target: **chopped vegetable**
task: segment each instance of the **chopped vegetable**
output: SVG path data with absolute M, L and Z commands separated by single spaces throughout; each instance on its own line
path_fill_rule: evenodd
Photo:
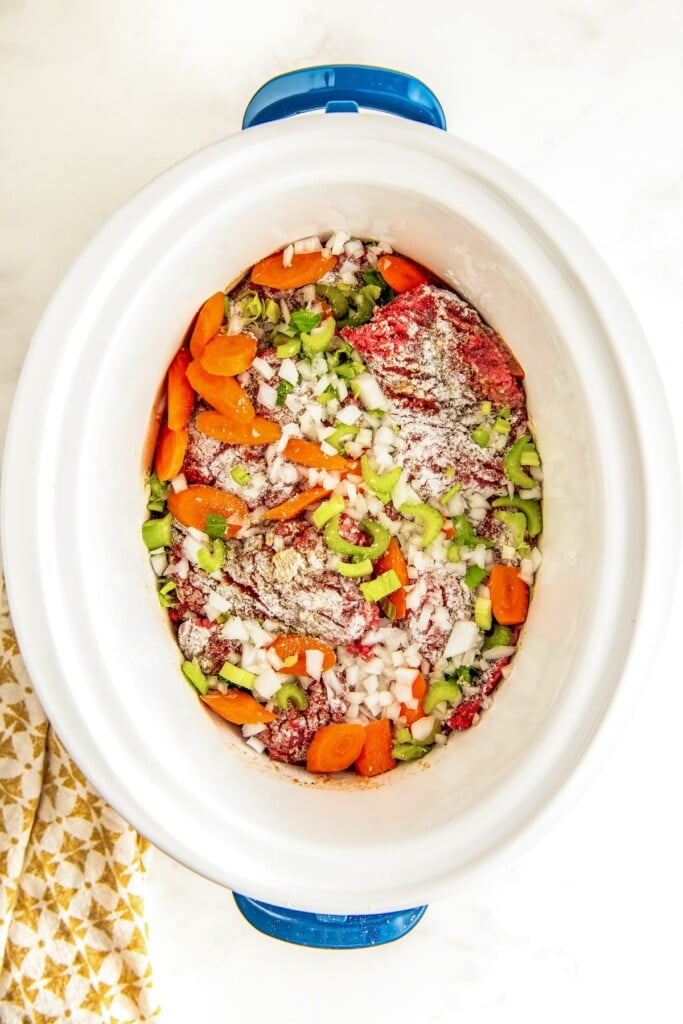
M 233 377 L 220 376 L 208 373 L 197 359 L 189 364 L 187 372 L 188 379 L 197 393 L 210 405 L 223 415 L 241 423 L 247 423 L 254 419 L 255 411 L 252 403 L 248 395 Z
M 346 424 L 340 423 L 334 429 L 331 434 L 327 435 L 324 439 L 325 443 L 330 445 L 335 448 L 340 453 L 343 447 L 342 441 L 345 437 L 356 437 L 360 430 L 359 426 L 352 424 Z
M 342 291 L 335 286 L 320 284 L 316 284 L 316 293 L 326 301 L 335 320 L 341 320 L 348 314 L 348 302 Z
M 526 520 L 526 528 L 529 535 L 532 538 L 536 537 L 541 531 L 542 527 L 542 512 L 540 502 L 534 499 L 516 497 L 503 497 L 494 499 L 491 503 L 494 508 L 507 507 L 517 509 L 524 513 Z
M 298 354 L 301 348 L 301 340 L 297 338 L 288 340 L 282 342 L 276 346 L 276 354 L 280 359 L 290 358 Z M 282 334 L 278 337 L 284 337 Z
M 377 269 L 385 281 L 398 295 L 427 282 L 427 276 L 421 268 L 405 258 L 393 254 L 381 256 L 377 264 Z
M 378 305 L 383 306 L 395 298 L 397 295 L 377 269 L 368 269 L 361 274 L 365 284 L 374 286 L 379 289 L 376 300 Z
M 272 647 L 284 666 L 278 671 L 296 675 L 308 675 L 306 664 L 306 652 L 313 650 L 322 652 L 323 656 L 322 670 L 327 671 L 333 668 L 336 662 L 336 655 L 333 649 L 323 641 L 313 637 L 292 634 L 277 636 Z
M 322 502 L 312 515 L 311 519 L 315 526 L 320 529 L 332 518 L 340 513 L 344 510 L 345 504 L 344 499 L 339 496 L 333 496 L 327 501 Z
M 521 468 L 521 460 L 522 456 L 529 448 L 533 448 L 533 443 L 530 436 L 524 435 L 516 440 L 505 456 L 503 462 L 504 471 L 508 479 L 517 486 L 523 488 L 533 488 L 535 485 L 535 480 Z
M 213 540 L 211 551 L 203 547 L 198 549 L 197 554 L 197 562 L 200 568 L 210 574 L 217 571 L 223 567 L 226 555 L 226 548 L 223 540 L 217 538 Z
M 422 503 L 413 504 L 407 503 L 400 506 L 399 511 L 402 515 L 418 519 L 424 524 L 423 533 L 421 540 L 421 547 L 426 548 L 436 540 L 444 525 L 444 518 L 440 512 L 432 506 Z
M 361 584 L 360 588 L 363 595 L 367 601 L 378 601 L 401 588 L 401 583 L 395 571 L 392 569 L 371 580 Z
M 306 509 L 322 500 L 330 493 L 329 489 L 318 486 L 299 493 L 284 502 L 262 514 L 261 518 L 265 520 L 276 520 L 281 521 L 293 519 Z
M 509 646 L 513 632 L 507 627 L 496 623 L 490 633 L 486 638 L 482 647 L 482 651 L 489 650 L 499 646 Z
M 392 755 L 396 760 L 407 761 L 419 759 L 427 753 L 428 747 L 424 745 L 413 742 L 407 742 L 403 743 L 395 743 L 392 749 Z
M 406 719 L 409 726 L 413 724 L 425 715 L 423 704 L 423 700 L 427 692 L 427 684 L 422 673 L 418 672 L 412 685 L 412 697 L 418 701 L 417 709 L 409 708 L 405 703 L 401 703 L 400 708 L 400 715 Z
M 207 678 L 201 670 L 198 665 L 190 661 L 185 661 L 182 665 L 182 672 L 191 684 L 203 695 L 207 693 L 209 688 L 209 683 Z
M 485 579 L 488 574 L 487 570 L 483 569 L 476 565 L 470 565 L 467 570 L 464 577 L 464 582 L 470 589 L 474 589 Z
M 373 573 L 373 564 L 370 559 L 366 558 L 358 562 L 341 562 L 337 563 L 337 571 L 343 576 L 349 578 L 359 578 Z
M 176 588 L 176 583 L 172 580 L 167 580 L 159 589 L 157 594 L 160 605 L 164 608 L 171 608 L 176 606 L 173 596 L 173 592 Z
M 460 549 L 459 545 L 453 540 L 448 546 L 446 553 L 447 562 L 456 563 L 461 560 Z
M 251 271 L 250 280 L 255 284 L 280 290 L 297 288 L 317 282 L 335 266 L 338 259 L 324 250 L 319 252 L 293 254 L 290 266 L 284 267 L 282 251 L 275 253 L 256 264 Z
M 281 317 L 281 310 L 279 305 L 274 299 L 268 299 L 265 304 L 264 311 L 266 317 L 271 323 L 276 324 L 278 323 Z
M 492 623 L 492 604 L 490 598 L 476 597 L 474 604 L 474 621 L 479 628 L 484 631 L 491 629 Z
M 239 305 L 241 316 L 246 323 L 254 322 L 262 316 L 264 309 L 264 304 L 257 292 L 253 290 L 247 290 L 237 297 L 237 304 Z
M 211 539 L 221 539 L 225 536 L 227 528 L 227 522 L 225 517 L 221 515 L 213 513 L 209 513 L 206 517 L 205 522 L 204 531 Z
M 485 447 L 489 444 L 490 438 L 490 433 L 488 429 L 484 427 L 477 427 L 470 435 L 472 440 L 480 447 Z
M 493 543 L 484 538 L 480 537 L 475 534 L 472 526 L 468 519 L 463 515 L 455 515 L 452 520 L 455 530 L 454 542 L 460 546 L 471 548 L 482 545 L 488 548 L 493 547 Z
M 294 385 L 288 381 L 283 379 L 279 381 L 276 391 L 276 407 L 282 407 L 284 404 L 287 397 L 291 394 L 294 389 Z
M 492 409 L 492 405 L 491 401 L 485 400 L 480 403 L 480 412 L 482 416 L 487 416 L 491 415 Z
M 376 564 L 376 571 L 381 574 L 390 570 L 394 570 L 400 581 L 401 587 L 387 596 L 387 600 L 392 606 L 394 615 L 386 615 L 391 619 L 402 619 L 406 613 L 406 599 L 405 588 L 409 582 L 407 566 L 396 537 L 392 538 L 387 550 L 379 559 Z M 383 612 L 385 608 L 381 605 Z
M 247 334 L 218 334 L 207 343 L 200 358 L 200 363 L 203 369 L 208 373 L 220 376 L 235 376 L 245 371 L 251 366 L 257 351 L 257 339 Z
M 382 500 L 385 504 L 389 502 L 393 490 L 401 476 L 402 472 L 401 467 L 397 467 L 384 474 L 379 474 L 372 469 L 368 458 L 365 454 L 361 456 L 360 462 L 362 477 L 368 488 Z
M 189 350 L 184 346 L 177 353 L 169 367 L 167 377 L 167 421 L 169 429 L 176 431 L 186 427 L 193 411 L 195 398 L 194 391 L 186 375 L 187 368 L 191 360 Z
M 447 505 L 452 499 L 458 493 L 462 490 L 462 483 L 456 483 L 442 495 L 440 500 L 443 505 Z
M 351 472 L 356 465 L 340 455 L 329 455 L 324 453 L 318 444 L 298 438 L 290 438 L 283 452 L 285 456 L 295 463 L 311 468 L 325 469 L 330 471 Z
M 171 430 L 165 423 L 161 428 L 157 443 L 154 466 L 155 472 L 159 479 L 165 481 L 171 480 L 180 473 L 188 443 L 189 438 L 187 429 Z
M 350 767 L 360 756 L 365 740 L 365 731 L 362 725 L 339 723 L 324 726 L 316 732 L 307 752 L 307 767 L 309 771 L 320 773 L 328 773 L 340 771 Z
M 232 468 L 231 473 L 231 478 L 240 486 L 245 486 L 251 481 L 251 477 L 248 471 L 242 466 Z
M 349 309 L 347 315 L 338 322 L 341 328 L 360 326 L 371 319 L 374 308 L 374 296 L 369 290 L 370 285 L 348 294 Z
M 270 712 L 249 694 L 236 689 L 231 689 L 225 695 L 219 691 L 210 691 L 206 694 L 201 696 L 201 700 L 213 711 L 227 721 L 237 725 L 268 723 L 275 720 L 276 715 Z
M 246 517 L 248 510 L 246 504 L 236 495 L 208 485 L 191 485 L 184 490 L 169 494 L 168 507 L 173 516 L 184 525 L 204 532 L 207 516 L 211 513 L 222 516 L 227 520 L 234 516 Z M 228 525 L 227 535 L 230 536 L 239 531 L 239 527 Z
M 225 662 L 219 672 L 219 676 L 234 685 L 250 690 L 253 688 L 254 681 L 257 675 L 230 662 Z
M 529 587 L 519 576 L 519 568 L 497 564 L 492 567 L 488 583 L 490 595 L 492 613 L 498 623 L 502 625 L 514 625 L 524 622 L 527 615 L 529 600 Z
M 290 682 L 283 685 L 275 694 L 275 701 L 278 707 L 283 710 L 287 709 L 291 701 L 299 711 L 305 710 L 308 705 L 308 698 L 304 692 L 298 684 Z
M 275 443 L 283 434 L 279 425 L 261 416 L 255 416 L 249 423 L 238 422 L 217 412 L 208 411 L 199 414 L 196 419 L 196 426 L 199 431 L 215 439 L 229 444 L 266 445 Z
M 369 722 L 364 728 L 365 736 L 362 750 L 354 765 L 357 772 L 366 777 L 372 777 L 393 769 L 396 765 L 396 761 L 392 754 L 393 739 L 391 722 L 387 719 L 379 719 Z
M 512 544 L 515 548 L 519 548 L 524 545 L 525 538 L 527 527 L 527 521 L 526 517 L 522 512 L 516 511 L 495 511 L 494 518 L 503 523 L 506 527 Z
M 346 556 L 359 556 L 374 561 L 382 555 L 388 549 L 391 538 L 389 530 L 373 520 L 367 518 L 361 521 L 359 526 L 371 539 L 371 543 L 366 546 L 354 544 L 342 537 L 339 531 L 339 514 L 328 521 L 324 528 L 324 540 L 328 547 L 335 553 Z
M 451 705 L 455 705 L 459 703 L 462 698 L 462 692 L 460 687 L 456 682 L 443 680 L 431 684 L 423 700 L 424 715 L 429 715 L 439 703 L 444 702 Z
M 536 467 L 540 467 L 540 458 L 537 451 L 533 448 L 530 447 L 523 451 L 520 460 L 522 466 Z
M 322 318 L 322 314 L 305 309 L 300 309 L 292 312 L 288 326 L 289 328 L 297 333 L 309 332 L 319 324 Z
M 302 346 L 305 353 L 309 356 L 313 356 L 327 350 L 335 335 L 336 323 L 332 316 L 323 321 L 320 325 L 309 332 L 301 334 Z
M 147 548 L 152 551 L 162 548 L 171 547 L 172 542 L 171 533 L 171 528 L 172 516 L 169 514 L 161 518 L 153 518 L 148 520 L 142 524 L 142 538 Z
M 196 360 L 200 357 L 207 343 L 219 330 L 223 322 L 225 311 L 224 301 L 225 297 L 222 292 L 217 292 L 204 302 L 198 313 L 191 336 L 189 346 L 192 357 Z

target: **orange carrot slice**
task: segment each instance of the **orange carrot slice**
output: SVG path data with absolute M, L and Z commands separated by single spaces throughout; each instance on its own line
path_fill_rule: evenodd
M 387 598 L 394 606 L 396 619 L 402 619 L 407 612 L 405 586 L 410 582 L 406 563 L 396 539 L 392 538 L 388 549 L 375 564 L 375 577 L 393 569 L 402 585 L 399 589 L 391 593 Z
M 529 601 L 529 586 L 519 578 L 519 571 L 518 567 L 496 564 L 491 569 L 488 582 L 493 616 L 500 625 L 513 625 L 523 623 L 527 616 Z
M 401 715 L 405 718 L 409 726 L 424 716 L 425 714 L 422 701 L 427 692 L 427 684 L 422 674 L 418 673 L 412 685 L 412 694 L 414 698 L 418 700 L 418 707 L 414 709 L 408 707 L 403 703 L 401 703 L 400 710 Z
M 188 433 L 185 428 L 178 430 L 171 430 L 165 423 L 160 431 L 157 443 L 155 459 L 155 472 L 160 481 L 167 481 L 172 479 L 180 473 L 188 443 Z
M 357 772 L 366 777 L 372 777 L 395 768 L 397 762 L 392 755 L 393 741 L 393 734 L 391 722 L 387 719 L 379 719 L 369 722 L 365 727 L 365 736 L 363 748 L 354 766 Z
M 250 276 L 252 283 L 276 289 L 292 289 L 316 282 L 333 268 L 337 261 L 336 257 L 322 251 L 294 255 L 289 268 L 283 265 L 283 254 L 281 250 L 262 260 L 254 266 Z
M 218 691 L 210 691 L 204 695 L 200 695 L 200 699 L 217 714 L 228 722 L 239 725 L 267 723 L 274 721 L 277 715 L 267 711 L 265 707 L 247 693 L 233 688 L 224 694 Z
M 296 657 L 296 662 L 282 667 L 279 671 L 287 674 L 300 675 L 307 675 L 306 664 L 306 652 L 314 649 L 323 653 L 323 672 L 333 668 L 336 662 L 336 655 L 333 649 L 317 638 L 293 634 L 277 636 L 273 644 L 273 648 L 282 662 L 286 662 L 290 659 Z
M 365 739 L 365 731 L 362 725 L 339 723 L 324 726 L 316 732 L 307 752 L 307 767 L 309 771 L 319 773 L 337 772 L 350 767 L 358 758 L 361 753 Z
M 223 323 L 224 315 L 224 296 L 223 292 L 217 292 L 204 302 L 198 313 L 190 340 L 190 351 L 194 359 L 198 359 L 207 343 L 217 332 Z
M 248 395 L 233 377 L 218 376 L 207 372 L 197 359 L 189 364 L 187 371 L 187 377 L 195 391 L 210 405 L 226 417 L 237 421 L 246 423 L 254 419 L 255 411 L 252 403 Z
M 167 417 L 168 425 L 171 430 L 179 430 L 186 426 L 192 414 L 195 398 L 194 389 L 185 375 L 191 359 L 188 348 L 183 347 L 177 353 L 169 367 L 167 377 L 167 388 L 168 406 Z
M 377 264 L 377 268 L 386 282 L 396 293 L 400 294 L 427 282 L 428 278 L 422 269 L 407 259 L 392 254 L 380 257 Z
M 244 501 L 234 494 L 206 485 L 192 485 L 184 490 L 170 493 L 167 500 L 169 511 L 183 525 L 205 532 L 207 515 L 212 514 L 219 515 L 226 519 L 236 516 L 246 517 L 248 509 Z M 239 530 L 239 526 L 229 523 L 225 536 L 234 536 Z
M 202 367 L 209 373 L 221 376 L 234 376 L 245 371 L 251 366 L 257 350 L 257 340 L 250 335 L 244 334 L 231 335 L 220 333 L 209 340 L 199 357 Z
M 217 440 L 230 444 L 259 445 L 266 445 L 276 442 L 281 436 L 282 432 L 279 425 L 265 418 L 257 416 L 248 423 L 241 423 L 224 416 L 219 413 L 210 411 L 201 413 L 196 417 L 196 425 L 199 431 Z
M 265 520 L 276 520 L 281 521 L 293 519 L 306 509 L 320 501 L 330 493 L 329 489 L 318 486 L 299 493 L 284 502 L 262 514 L 261 518 Z
M 339 455 L 330 455 L 323 452 L 318 444 L 299 438 L 290 438 L 285 446 L 283 454 L 293 462 L 311 468 L 325 469 L 330 471 L 351 472 L 355 470 L 357 464 Z

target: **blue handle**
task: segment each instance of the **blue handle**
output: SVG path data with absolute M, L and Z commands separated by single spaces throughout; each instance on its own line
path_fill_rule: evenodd
M 234 899 L 243 916 L 258 930 L 272 937 L 303 946 L 331 949 L 350 949 L 370 947 L 394 941 L 406 934 L 420 921 L 426 910 L 426 906 L 383 914 L 359 915 L 326 915 L 286 909 L 252 899 L 234 892 Z
M 244 114 L 242 127 L 246 128 L 305 112 L 324 108 L 327 113 L 346 112 L 358 112 L 359 106 L 391 113 L 445 130 L 446 122 L 444 111 L 433 92 L 423 83 L 410 75 L 379 67 L 351 65 L 326 65 L 297 70 L 275 77 L 262 86 L 251 99 Z

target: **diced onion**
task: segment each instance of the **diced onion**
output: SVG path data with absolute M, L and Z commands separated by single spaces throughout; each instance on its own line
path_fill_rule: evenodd
M 444 651 L 444 657 L 447 659 L 464 653 L 477 644 L 480 638 L 480 633 L 479 629 L 474 621 L 462 620 L 455 623 Z
M 168 565 L 168 560 L 164 551 L 152 554 L 150 559 L 153 570 L 157 576 L 162 576 L 164 573 Z
M 275 409 L 277 406 L 277 390 L 270 385 L 264 382 L 262 382 L 259 386 L 257 394 L 257 400 L 264 406 L 269 409 Z
M 421 742 L 428 739 L 434 730 L 435 724 L 435 717 L 431 716 L 425 716 L 417 720 L 411 727 L 411 734 L 416 741 Z
M 238 641 L 242 643 L 246 643 L 249 636 L 246 624 L 238 616 L 233 616 L 223 625 L 222 634 L 226 639 L 230 639 Z
M 349 425 L 355 424 L 362 414 L 361 410 L 357 405 L 349 404 L 340 410 L 337 419 L 340 423 L 343 423 Z
M 306 666 L 306 673 L 318 681 L 321 677 L 323 669 L 324 655 L 322 651 L 315 649 L 306 650 L 305 660 Z
M 242 725 L 242 735 L 247 739 L 260 733 L 266 728 L 265 723 L 253 723 L 249 724 Z
M 380 387 L 375 377 L 368 372 L 364 372 L 355 377 L 355 382 L 357 394 L 365 408 L 369 410 L 379 409 L 384 410 L 389 410 L 389 404 Z
M 271 698 L 280 688 L 283 683 L 283 675 L 276 672 L 271 667 L 267 667 L 262 669 L 256 676 L 253 683 L 253 688 L 256 694 L 267 700 Z
M 246 744 L 253 748 L 257 753 L 262 754 L 266 749 L 265 745 L 256 735 L 246 740 Z
M 293 360 L 289 358 L 282 359 L 279 369 L 279 377 L 286 381 L 294 386 L 299 382 L 299 375 Z
M 319 236 L 310 236 L 298 240 L 293 243 L 293 250 L 296 254 L 316 252 L 322 250 L 322 245 Z
M 516 647 L 501 645 L 483 652 L 482 658 L 489 662 L 494 662 L 510 656 L 515 653 Z
M 171 487 L 175 494 L 185 490 L 188 486 L 186 478 L 184 474 L 180 473 L 175 477 L 171 481 Z
M 252 362 L 252 366 L 261 376 L 267 380 L 270 380 L 275 374 L 274 368 L 264 359 L 260 357 L 255 357 Z
M 283 254 L 283 267 L 289 267 L 291 266 L 294 253 L 294 245 L 290 244 L 284 249 Z

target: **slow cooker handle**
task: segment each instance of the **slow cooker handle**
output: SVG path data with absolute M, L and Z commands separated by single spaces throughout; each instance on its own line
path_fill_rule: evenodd
M 350 64 L 317 66 L 293 71 L 275 77 L 263 85 L 254 95 L 247 106 L 242 123 L 242 129 L 318 109 L 324 109 L 327 113 L 356 112 L 363 107 L 394 114 L 445 130 L 446 118 L 440 103 L 432 91 L 421 81 L 407 74 L 380 67 Z
M 426 906 L 381 914 L 359 915 L 336 915 L 318 914 L 279 907 L 235 893 L 234 899 L 243 916 L 258 930 L 272 937 L 295 944 L 316 948 L 343 949 L 365 948 L 391 942 L 408 933 L 420 921 L 426 910 Z

